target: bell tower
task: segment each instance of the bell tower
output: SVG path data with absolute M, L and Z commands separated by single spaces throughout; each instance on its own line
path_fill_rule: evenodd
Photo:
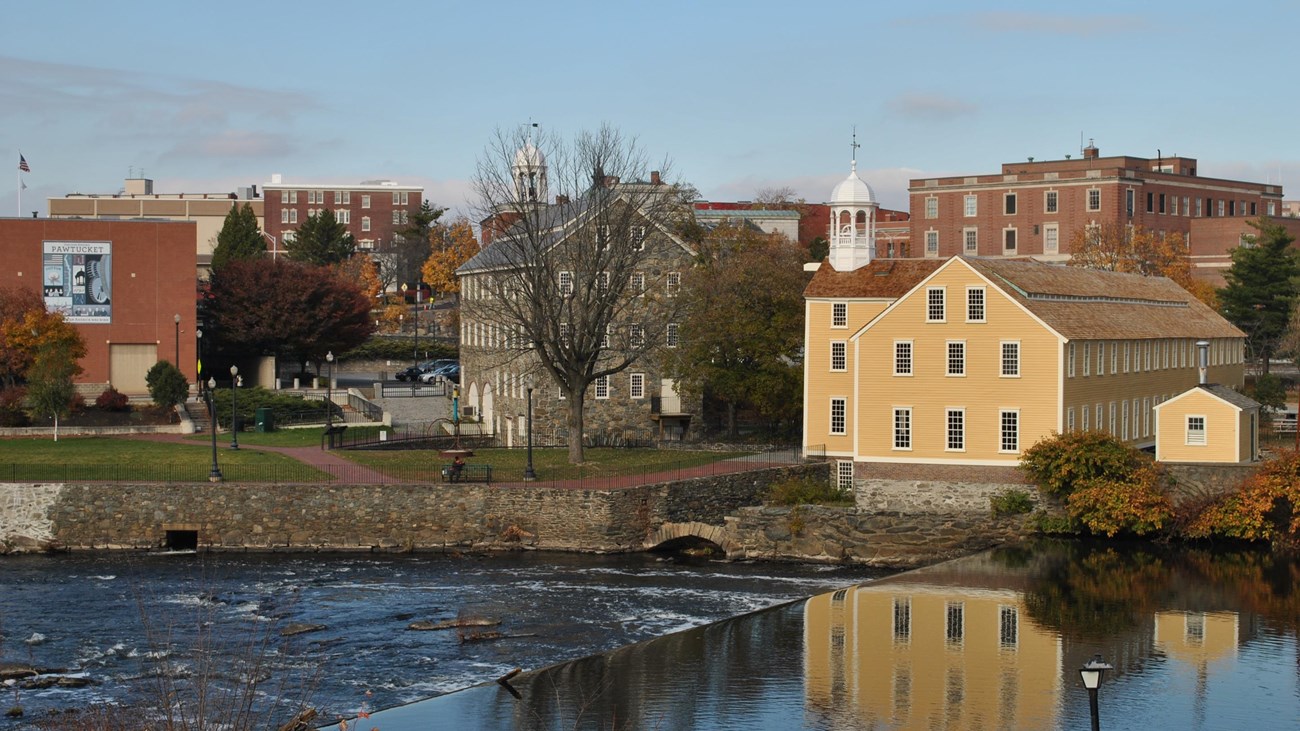
M 856 141 L 856 130 L 851 147 L 852 152 L 851 169 L 848 177 L 834 188 L 830 202 L 831 214 L 830 227 L 829 260 L 833 268 L 838 271 L 853 271 L 870 263 L 875 255 L 875 235 L 878 204 L 873 190 L 856 173 L 856 151 L 860 146 Z

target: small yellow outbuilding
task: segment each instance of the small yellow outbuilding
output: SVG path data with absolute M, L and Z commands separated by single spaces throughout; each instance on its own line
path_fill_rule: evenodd
M 1157 426 L 1156 460 L 1163 462 L 1196 463 L 1248 463 L 1256 460 L 1259 451 L 1258 430 L 1260 405 L 1252 399 L 1222 385 L 1204 383 L 1155 406 Z

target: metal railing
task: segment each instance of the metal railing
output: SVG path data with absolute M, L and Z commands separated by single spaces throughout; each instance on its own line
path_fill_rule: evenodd
M 434 397 L 447 395 L 448 391 L 446 382 L 425 383 L 417 381 L 408 382 L 386 381 L 379 384 L 376 396 L 382 398 Z
M 361 395 L 350 390 L 348 393 L 348 405 L 353 411 L 362 415 L 369 421 L 378 423 L 383 421 L 383 408 Z

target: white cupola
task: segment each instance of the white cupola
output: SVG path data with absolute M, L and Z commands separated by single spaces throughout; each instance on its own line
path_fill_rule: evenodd
M 833 268 L 838 271 L 853 271 L 870 263 L 875 255 L 876 217 L 878 206 L 874 192 L 856 173 L 856 134 L 852 147 L 854 151 L 849 176 L 834 188 L 830 201 L 831 215 L 830 228 L 829 259 Z
M 512 171 L 517 199 L 522 203 L 545 203 L 547 199 L 547 167 L 544 154 L 532 143 L 531 137 L 515 154 Z

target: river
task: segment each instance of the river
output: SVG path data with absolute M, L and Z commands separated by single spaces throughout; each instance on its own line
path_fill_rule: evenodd
M 52 711 L 113 703 L 153 707 L 165 692 L 182 699 L 227 693 L 237 702 L 255 677 L 257 704 L 309 696 L 324 718 L 406 703 L 491 680 L 516 667 L 533 670 L 860 582 L 885 573 L 861 568 L 717 562 L 683 562 L 649 554 L 605 555 L 515 553 L 487 555 L 206 554 L 174 555 L 117 553 L 0 557 L 0 661 L 55 670 L 74 687 L 24 688 L 31 680 L 9 682 L 0 708 L 23 707 L 23 719 L 0 719 L 0 730 L 23 728 Z M 464 631 L 410 631 L 410 623 L 461 619 L 501 622 Z M 282 637 L 293 626 L 314 631 Z

